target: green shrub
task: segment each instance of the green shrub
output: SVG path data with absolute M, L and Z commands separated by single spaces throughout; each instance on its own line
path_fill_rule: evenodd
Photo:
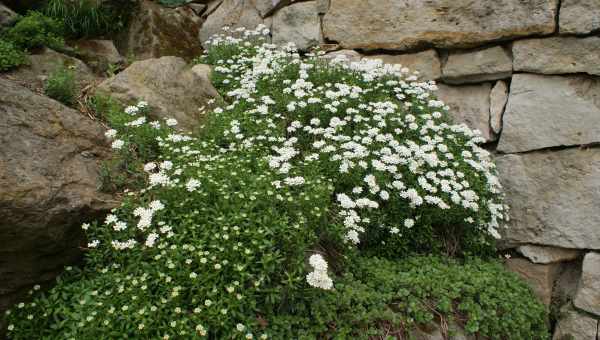
M 68 67 L 60 65 L 49 75 L 44 85 L 44 93 L 48 96 L 67 105 L 71 106 L 75 103 L 77 96 L 77 88 L 75 80 L 75 72 Z
M 30 11 L 16 23 L 16 25 L 8 29 L 5 34 L 4 38 L 12 42 L 19 48 L 29 50 L 46 46 L 52 48 L 60 48 L 64 46 L 62 23 L 58 20 L 47 17 L 40 12 Z
M 24 52 L 20 50 L 11 42 L 0 39 L 0 72 L 7 71 L 14 68 L 26 63 L 26 57 Z
M 462 264 L 457 261 L 435 257 L 417 257 L 399 261 L 392 261 L 374 258 L 359 258 L 353 265 L 353 270 L 340 277 L 332 294 L 311 294 L 295 304 L 292 313 L 276 316 L 272 321 L 274 339 L 304 338 L 324 338 L 366 338 L 377 335 L 379 339 L 385 334 L 399 335 L 404 340 L 415 327 L 444 322 L 451 326 L 460 327 L 468 334 L 474 334 L 486 339 L 547 339 L 549 335 L 545 319 L 545 308 L 535 297 L 527 285 L 511 273 L 506 272 L 500 263 L 471 259 Z
M 44 10 L 44 13 L 48 16 L 64 22 L 64 26 L 65 34 L 71 38 L 92 37 L 100 36 L 116 32 L 122 29 L 125 25 L 127 21 L 133 5 L 132 1 L 108 1 L 86 0 L 50 0 Z
M 475 260 L 456 261 L 439 259 L 439 255 L 488 257 L 504 215 L 501 190 L 489 154 L 477 145 L 484 139 L 463 125 L 451 124 L 445 105 L 434 98 L 435 83 L 421 82 L 401 69 L 368 61 L 351 65 L 335 61 L 330 64 L 314 54 L 303 60 L 291 46 L 279 48 L 264 43 L 262 27 L 242 38 L 216 36 L 202 60 L 214 65 L 213 81 L 225 99 L 208 109 L 197 134 L 178 132 L 176 120 L 155 117 L 145 101 L 118 111 L 98 100 L 97 105 L 113 128 L 107 131 L 117 158 L 127 162 L 126 169 L 143 181 L 143 188 L 125 193 L 120 207 L 113 210 L 104 220 L 82 225 L 89 239 L 84 269 L 69 271 L 51 291 L 18 306 L 8 317 L 11 339 L 176 338 L 246 339 L 331 338 L 366 337 L 387 328 L 401 333 L 438 318 L 454 319 L 469 332 L 499 338 L 512 334 L 544 338 L 543 309 L 524 285 L 497 265 Z M 417 254 L 436 254 L 432 257 L 422 257 Z

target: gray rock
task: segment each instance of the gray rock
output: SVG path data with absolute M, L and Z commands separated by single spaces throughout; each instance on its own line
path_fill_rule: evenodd
M 492 141 L 496 139 L 491 130 L 489 125 L 490 117 L 490 101 L 491 83 L 483 83 L 476 85 L 452 86 L 443 84 L 439 84 L 438 97 L 450 107 L 449 113 L 456 123 L 464 123 L 472 129 L 478 129 L 486 141 Z
M 498 145 L 498 150 L 505 153 L 520 152 L 558 146 L 566 146 L 587 144 L 600 141 L 600 78 L 593 78 L 581 76 L 548 76 L 528 74 L 515 74 L 512 79 L 509 97 L 503 119 L 503 132 Z
M 202 47 L 197 38 L 201 23 L 200 17 L 189 7 L 168 8 L 148 0 L 142 0 L 132 18 L 126 30 L 121 33 L 114 42 L 122 55 L 139 60 L 164 56 L 178 56 L 190 60 L 202 54 Z
M 353 50 L 340 50 L 336 51 L 330 52 L 322 56 L 325 59 L 338 59 L 342 57 L 348 62 L 356 62 L 360 61 L 363 57 L 361 54 Z
M 597 340 L 599 321 L 576 311 L 569 307 L 563 307 L 560 313 L 558 322 L 552 340 Z
M 509 78 L 512 72 L 512 59 L 509 53 L 501 46 L 481 49 L 473 51 L 454 52 L 450 53 L 447 60 L 442 69 L 443 77 L 444 82 L 452 84 L 470 83 Z
M 106 80 L 98 86 L 97 91 L 102 93 L 109 94 L 114 98 L 126 104 L 130 104 L 139 100 L 146 100 L 152 108 L 152 114 L 159 118 L 174 118 L 179 122 L 179 126 L 185 129 L 192 129 L 198 125 L 199 113 L 199 108 L 206 106 L 208 100 L 218 97 L 218 93 L 210 81 L 210 66 L 200 64 L 190 68 L 182 58 L 174 57 L 164 57 L 156 59 L 152 59 L 136 62 L 115 76 Z
M 84 61 L 97 72 L 106 72 L 111 65 L 120 65 L 124 63 L 125 59 L 120 54 L 111 40 L 83 40 L 75 42 L 74 45 L 79 54 L 81 59 Z
M 572 301 L 576 293 L 579 280 L 581 276 L 582 263 L 579 259 L 576 261 L 568 262 L 564 264 L 558 278 L 555 283 L 553 293 L 552 303 L 556 306 L 562 306 Z
M 328 11 L 330 4 L 330 0 L 316 0 L 317 4 L 317 9 L 319 14 L 324 14 Z
M 534 263 L 541 264 L 546 264 L 558 262 L 569 261 L 573 260 L 579 257 L 581 252 L 575 249 L 569 249 L 553 247 L 533 245 L 524 245 L 517 248 L 517 251 L 525 257 Z
M 550 306 L 552 295 L 552 290 L 556 279 L 560 271 L 560 264 L 536 264 L 532 263 L 526 259 L 518 258 L 511 258 L 506 260 L 505 265 L 508 270 L 517 274 L 530 286 L 534 293 L 545 306 Z
M 441 65 L 439 57 L 437 53 L 433 48 L 422 52 L 397 55 L 372 55 L 365 57 L 371 59 L 380 59 L 387 64 L 399 64 L 410 69 L 412 71 L 419 71 L 419 78 L 423 80 L 438 80 L 441 76 Z
M 600 253 L 591 252 L 586 254 L 583 260 L 582 273 L 575 298 L 573 302 L 575 307 L 600 317 Z
M 584 73 L 595 75 L 600 75 L 600 64 L 598 60 L 600 56 L 600 37 L 591 36 L 586 38 L 568 37 L 555 37 L 540 39 L 530 39 L 515 41 L 512 48 L 514 60 L 514 70 L 527 72 L 547 74 Z
M 490 126 L 493 132 L 497 135 L 499 135 L 502 129 L 502 120 L 505 108 L 508 98 L 508 85 L 506 81 L 500 80 L 495 83 L 491 91 L 490 96 Z
M 255 0 L 255 6 L 262 18 L 264 18 L 270 15 L 279 8 L 289 5 L 294 0 Z
M 18 17 L 16 13 L 6 6 L 4 4 L 0 3 L 0 29 L 4 26 L 9 26 L 14 23 L 17 19 L 17 17 Z
M 206 42 L 212 35 L 219 33 L 223 33 L 222 28 L 226 26 L 232 28 L 245 27 L 249 29 L 253 29 L 264 22 L 254 4 L 254 0 L 223 0 L 221 4 L 207 18 L 200 29 L 199 34 L 200 43 Z
M 324 38 L 339 42 L 343 48 L 384 49 L 407 50 L 429 45 L 440 47 L 473 47 L 487 42 L 530 35 L 551 34 L 555 29 L 555 17 L 558 0 L 532 0 L 528 1 L 510 0 L 488 1 L 453 0 L 433 0 L 429 1 L 413 0 L 382 1 L 377 0 L 331 0 L 330 8 L 323 18 Z
M 79 90 L 90 84 L 94 83 L 97 79 L 93 72 L 85 63 L 80 60 L 55 51 L 50 49 L 44 49 L 38 54 L 29 55 L 27 65 L 22 66 L 9 73 L 8 76 L 20 84 L 27 87 L 32 90 L 39 91 L 43 89 L 45 80 L 54 72 L 59 68 L 63 67 L 68 68 L 74 71 L 75 79 Z
M 588 249 L 600 249 L 600 234 L 597 229 L 600 224 L 600 216 L 598 212 L 598 203 L 600 199 L 600 149 L 569 149 L 553 152 L 548 151 L 506 155 L 495 158 L 500 178 L 506 194 L 506 202 L 510 207 L 510 221 L 502 236 L 507 241 L 515 244 L 534 243 L 565 248 Z
M 317 12 L 317 3 L 314 1 L 296 3 L 283 8 L 276 12 L 273 17 L 272 32 L 272 41 L 273 43 L 282 45 L 289 42 L 294 42 L 300 51 L 305 51 L 312 47 L 319 45 L 322 41 L 320 26 L 320 19 Z
M 99 217 L 116 204 L 111 197 L 98 191 L 101 184 L 99 172 L 102 161 L 108 157 L 109 153 L 101 124 L 49 98 L 37 94 L 9 80 L 0 78 L 0 217 L 0 278 L 0 314 L 12 303 L 22 298 L 22 293 L 35 284 L 52 280 L 69 264 L 77 260 L 81 255 L 78 248 L 83 240 L 81 224 Z
M 596 0 L 562 0 L 561 4 L 559 20 L 559 29 L 560 33 L 582 34 L 586 34 L 596 30 L 600 29 L 600 3 Z

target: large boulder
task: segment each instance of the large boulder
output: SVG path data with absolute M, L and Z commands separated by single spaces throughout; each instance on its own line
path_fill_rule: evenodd
M 503 238 L 508 242 L 514 244 L 523 244 L 527 243 L 579 249 L 600 249 L 600 242 L 598 204 L 600 200 L 600 149 L 572 149 L 504 155 L 496 158 L 499 175 L 505 191 L 511 219 L 508 228 L 503 230 Z
M 582 269 L 582 273 L 575 298 L 573 302 L 575 307 L 600 317 L 600 253 L 592 252 L 586 254 L 583 261 Z
M 560 33 L 573 34 L 586 34 L 600 29 L 600 3 L 596 0 L 562 0 L 561 4 L 559 20 L 559 29 Z
M 296 3 L 283 8 L 276 12 L 273 17 L 272 30 L 272 39 L 273 43 L 283 45 L 289 42 L 294 42 L 299 50 L 305 51 L 312 47 L 319 45 L 322 41 L 320 25 L 320 19 L 317 12 L 317 3 L 314 1 Z
M 165 56 L 178 56 L 190 60 L 202 54 L 202 47 L 197 38 L 201 23 L 200 17 L 188 6 L 173 8 L 169 8 L 148 0 L 141 0 L 127 28 L 123 31 L 115 41 L 117 47 L 122 55 L 140 60 Z
M 498 150 L 505 153 L 520 152 L 551 147 L 580 145 L 600 142 L 600 78 L 594 78 L 583 76 L 548 76 L 528 74 L 515 74 L 512 79 L 509 97 L 503 119 L 503 131 L 498 146 Z
M 218 93 L 210 81 L 210 66 L 198 64 L 191 68 L 182 58 L 174 57 L 163 57 L 135 62 L 123 71 L 100 84 L 97 89 L 98 92 L 108 94 L 125 104 L 130 104 L 140 100 L 146 100 L 152 108 L 152 114 L 159 118 L 174 118 L 178 121 L 180 126 L 186 129 L 193 129 L 198 123 L 200 116 L 199 108 L 207 105 L 208 100 L 218 97 Z
M 399 64 L 410 69 L 411 72 L 415 71 L 419 71 L 419 79 L 426 80 L 438 80 L 441 76 L 441 63 L 437 52 L 433 49 L 429 49 L 421 52 L 395 55 L 382 54 L 371 55 L 364 57 L 370 59 L 380 59 L 386 64 Z
M 40 91 L 43 89 L 45 80 L 54 72 L 60 68 L 67 68 L 73 70 L 75 81 L 79 89 L 81 89 L 88 85 L 93 84 L 97 79 L 93 72 L 85 63 L 80 60 L 46 48 L 41 51 L 37 54 L 29 55 L 27 64 L 20 67 L 9 73 L 8 76 L 17 82 L 35 91 Z
M 261 16 L 256 8 L 254 0 L 223 0 L 221 4 L 215 9 L 213 13 L 208 16 L 199 31 L 199 38 L 201 43 L 205 43 L 212 35 L 219 33 L 223 33 L 222 29 L 225 27 L 234 28 L 245 27 L 251 29 L 253 29 L 264 22 Z
M 510 78 L 512 71 L 512 59 L 508 51 L 499 45 L 494 47 L 480 49 L 473 51 L 451 52 L 442 70 L 443 76 L 443 80 L 447 83 L 455 84 L 480 82 L 505 78 Z
M 527 39 L 514 42 L 512 50 L 514 58 L 514 70 L 534 73 L 551 74 L 586 73 L 593 75 L 600 75 L 600 63 L 597 62 L 600 55 L 600 37 L 591 36 L 586 38 L 570 37 L 553 37 L 541 39 Z
M 496 137 L 491 130 L 490 125 L 490 101 L 491 83 L 481 83 L 483 84 L 472 85 L 452 86 L 439 83 L 437 95 L 444 103 L 450 107 L 449 113 L 455 123 L 464 123 L 472 129 L 476 129 L 480 131 L 483 137 L 487 142 L 495 140 Z
M 80 255 L 79 246 L 83 239 L 81 223 L 96 218 L 116 204 L 109 196 L 98 191 L 101 183 L 99 172 L 101 161 L 109 154 L 101 125 L 51 99 L 39 95 L 9 80 L 0 78 L 0 217 L 0 313 L 21 297 L 21 293 L 37 283 L 52 280 L 66 265 L 78 259 Z
M 555 28 L 555 18 L 558 0 L 532 0 L 528 1 L 514 0 L 482 1 L 460 0 L 433 0 L 429 1 L 413 0 L 384 1 L 378 0 L 331 0 L 330 7 L 323 20 L 324 38 L 338 42 L 343 48 L 386 49 L 406 50 L 431 45 L 438 47 L 469 47 L 492 41 L 534 35 L 554 33 Z

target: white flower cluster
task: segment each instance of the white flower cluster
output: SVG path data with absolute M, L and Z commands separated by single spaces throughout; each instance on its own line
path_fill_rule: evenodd
M 309 259 L 309 264 L 313 267 L 313 271 L 309 273 L 306 277 L 308 284 L 316 288 L 327 290 L 332 289 L 333 285 L 333 281 L 328 275 L 327 271 L 328 265 L 324 258 L 319 254 L 313 254 Z
M 214 70 L 225 78 L 224 85 L 238 81 L 240 85 L 227 94 L 236 101 L 218 111 L 226 113 L 242 103 L 251 120 L 237 118 L 231 120 L 231 128 L 223 134 L 232 138 L 230 147 L 250 147 L 258 144 L 268 146 L 274 153 L 268 158 L 269 165 L 284 176 L 283 184 L 302 185 L 296 179 L 311 162 L 327 162 L 338 169 L 337 177 L 360 175 L 364 180 L 348 192 L 338 192 L 339 214 L 347 228 L 346 240 L 356 244 L 371 222 L 370 216 L 391 206 L 406 205 L 402 220 L 411 221 L 388 227 L 390 232 L 400 238 L 400 230 L 418 227 L 421 211 L 433 207 L 442 211 L 454 209 L 464 217 L 460 222 L 483 230 L 498 239 L 500 222 L 506 218 L 506 208 L 500 201 L 501 186 L 495 174 L 495 167 L 488 152 L 479 146 L 484 140 L 478 131 L 472 131 L 465 124 L 450 125 L 442 113 L 449 108 L 431 95 L 437 88 L 434 82 L 419 82 L 417 75 L 398 65 L 385 65 L 379 60 L 363 60 L 359 62 L 333 62 L 333 66 L 352 72 L 360 77 L 362 83 L 341 81 L 318 86 L 309 79 L 325 68 L 318 54 L 303 60 L 290 45 L 280 49 L 273 45 L 265 43 L 256 47 L 255 55 L 247 56 L 241 55 L 226 61 L 220 60 Z M 273 80 L 283 69 L 290 73 L 290 65 L 298 67 L 291 79 L 284 79 L 287 113 L 270 113 L 275 102 L 271 97 L 260 94 L 258 82 Z M 242 44 L 244 39 L 219 37 L 212 44 Z M 389 93 L 390 100 L 373 100 L 376 91 Z M 478 184 L 491 195 L 481 196 L 472 188 Z M 277 127 L 285 123 L 285 137 L 276 134 Z M 308 152 L 300 146 L 307 139 L 311 141 Z M 240 131 L 256 131 L 258 127 L 262 132 L 246 136 Z M 276 188 L 281 188 L 281 182 L 275 180 Z M 258 35 L 259 30 L 247 34 Z M 310 119 L 298 119 L 312 115 Z

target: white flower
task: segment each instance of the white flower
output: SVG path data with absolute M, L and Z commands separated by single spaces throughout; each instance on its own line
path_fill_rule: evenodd
M 115 137 L 117 134 L 117 130 L 114 129 L 110 129 L 106 131 L 105 134 L 106 137 L 111 139 Z
M 124 146 L 125 142 L 122 140 L 118 139 L 114 141 L 113 141 L 111 145 L 112 148 L 115 149 L 119 150 L 120 149 Z
M 415 221 L 412 219 L 409 218 L 404 220 L 404 226 L 407 228 L 412 228 L 414 225 Z
M 90 242 L 87 244 L 88 248 L 96 248 L 100 243 L 100 241 L 98 240 L 92 240 L 94 241 Z
M 186 187 L 187 191 L 192 192 L 194 192 L 201 184 L 199 180 L 191 178 L 193 179 L 189 179 L 187 183 L 186 182 Z
M 125 113 L 129 114 L 130 115 L 134 115 L 138 113 L 139 112 L 139 108 L 136 106 L 129 106 L 125 108 Z
M 166 119 L 166 124 L 169 126 L 176 126 L 178 124 L 177 120 L 173 118 L 168 118 L 170 119 Z

